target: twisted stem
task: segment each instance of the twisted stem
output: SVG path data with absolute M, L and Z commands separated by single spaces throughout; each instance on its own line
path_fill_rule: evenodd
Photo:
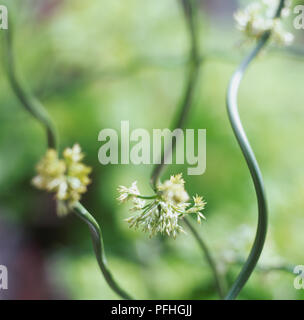
M 91 234 L 95 255 L 101 271 L 104 277 L 111 289 L 119 295 L 122 299 L 132 300 L 131 296 L 122 289 L 120 287 L 114 279 L 108 267 L 105 255 L 102 234 L 101 230 L 98 224 L 91 214 L 87 210 L 85 207 L 78 202 L 73 208 L 74 213 L 88 225 Z
M 250 64 L 269 40 L 272 31 L 267 31 L 262 35 L 254 49 L 250 53 L 243 61 L 233 75 L 230 81 L 227 94 L 227 107 L 229 119 L 236 138 L 244 156 L 253 181 L 256 193 L 258 205 L 258 222 L 256 236 L 251 251 L 236 280 L 232 286 L 225 299 L 228 300 L 232 300 L 236 298 L 250 277 L 258 261 L 264 246 L 267 232 L 268 217 L 267 208 L 266 197 L 262 175 L 253 151 L 248 140 L 240 119 L 238 109 L 237 98 L 240 84 L 244 74 Z M 284 0 L 281 0 L 275 16 L 275 18 L 279 18 L 284 5 Z
M 2 30 L 4 39 L 4 65 L 7 72 L 8 79 L 12 89 L 18 99 L 24 108 L 45 127 L 47 135 L 47 143 L 49 148 L 56 149 L 57 145 L 57 138 L 55 128 L 50 117 L 41 104 L 30 92 L 25 89 L 25 85 L 21 83 L 21 81 L 18 77 L 15 65 L 16 65 L 15 61 L 13 45 L 13 23 L 10 22 L 8 30 Z
M 16 74 L 13 46 L 13 40 L 12 33 L 13 25 L 11 22 L 8 30 L 4 30 L 4 60 L 7 71 L 8 79 L 13 90 L 13 91 L 25 109 L 44 126 L 47 136 L 48 148 L 52 148 L 57 150 L 56 135 L 54 127 L 48 114 L 39 101 L 26 90 Z M 108 268 L 105 256 L 101 230 L 97 222 L 83 206 L 77 201 L 73 210 L 75 214 L 88 224 L 91 233 L 94 250 L 96 258 L 102 273 L 109 286 L 123 299 L 133 299 L 125 291 L 120 288 L 113 278 Z

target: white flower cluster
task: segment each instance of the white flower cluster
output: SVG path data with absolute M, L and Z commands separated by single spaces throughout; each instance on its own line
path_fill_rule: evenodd
M 48 149 L 46 154 L 38 164 L 36 168 L 38 174 L 33 178 L 32 182 L 34 186 L 40 189 L 55 193 L 58 205 L 57 213 L 60 215 L 66 214 L 74 203 L 80 200 L 82 194 L 87 191 L 87 185 L 91 182 L 88 176 L 92 169 L 81 162 L 84 156 L 79 145 L 75 144 L 72 148 L 66 148 L 63 153 L 63 159 L 59 159 L 57 151 L 53 149 Z
M 284 30 L 282 22 L 280 18 L 275 18 L 276 12 L 278 8 L 280 0 L 260 0 L 249 4 L 246 8 L 242 10 L 238 10 L 234 15 L 237 24 L 237 28 L 243 32 L 244 32 L 247 37 L 253 39 L 258 39 L 262 36 L 264 32 L 268 31 L 272 31 L 272 37 L 275 43 L 279 45 L 290 45 L 294 38 L 293 34 Z M 291 1 L 287 0 L 284 7 L 281 12 L 281 18 L 285 18 L 289 16 L 290 12 L 290 2 Z
M 184 232 L 183 228 L 179 225 L 179 220 L 187 214 L 196 214 L 198 223 L 201 223 L 201 219 L 205 219 L 204 215 L 201 212 L 207 203 L 203 201 L 203 198 L 198 196 L 193 197 L 194 202 L 192 205 L 188 202 L 189 196 L 184 187 L 184 181 L 181 174 L 173 176 L 168 180 L 162 183 L 157 186 L 157 194 L 151 197 L 141 196 L 135 181 L 129 189 L 121 185 L 118 189 L 119 194 L 118 201 L 123 202 L 130 200 L 132 200 L 133 205 L 130 210 L 134 212 L 141 212 L 126 219 L 130 227 L 139 228 L 143 231 L 149 233 L 151 237 L 158 233 L 166 234 L 175 238 L 179 232 Z M 147 204 L 145 200 L 149 200 Z

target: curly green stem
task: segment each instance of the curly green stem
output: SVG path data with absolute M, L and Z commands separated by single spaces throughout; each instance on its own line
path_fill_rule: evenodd
M 5 50 L 4 55 L 8 78 L 12 87 L 13 91 L 20 101 L 23 107 L 35 118 L 43 125 L 47 133 L 48 148 L 52 148 L 57 150 L 56 135 L 54 127 L 49 116 L 41 104 L 26 90 L 16 74 L 13 46 L 13 40 L 12 33 L 13 25 L 11 21 L 8 30 L 3 30 L 4 34 L 4 46 Z M 83 206 L 79 203 L 77 203 L 73 211 L 84 221 L 89 225 L 90 230 L 92 237 L 95 254 L 102 273 L 110 287 L 121 297 L 125 299 L 131 299 L 131 297 L 116 284 L 108 268 L 105 257 L 102 236 L 99 226 L 95 220 Z
M 16 96 L 24 108 L 45 127 L 47 135 L 47 139 L 48 147 L 51 148 L 56 149 L 57 145 L 57 141 L 55 128 L 48 114 L 38 100 L 27 91 L 24 86 L 21 82 L 17 75 L 15 65 L 16 65 L 14 56 L 13 43 L 13 25 L 10 21 L 9 28 L 6 30 L 2 30 L 4 39 L 4 62 L 8 77 L 9 82 Z
M 105 255 L 102 234 L 101 230 L 98 224 L 91 214 L 78 202 L 73 208 L 74 213 L 88 225 L 91 234 L 95 255 L 101 271 L 106 281 L 112 290 L 118 294 L 122 299 L 132 300 L 132 297 L 122 289 L 120 287 L 114 279 L 108 267 Z
M 250 64 L 269 40 L 272 31 L 267 31 L 260 38 L 256 46 L 244 60 L 231 78 L 227 94 L 227 108 L 230 122 L 233 130 L 249 169 L 254 185 L 256 193 L 258 205 L 258 223 L 256 235 L 251 251 L 239 275 L 225 298 L 227 300 L 231 300 L 236 298 L 250 277 L 258 261 L 264 246 L 267 230 L 268 219 L 266 197 L 262 176 L 256 159 L 241 122 L 238 110 L 237 98 L 240 84 L 244 74 Z M 281 0 L 277 11 L 275 17 L 279 17 L 284 6 L 284 0 Z

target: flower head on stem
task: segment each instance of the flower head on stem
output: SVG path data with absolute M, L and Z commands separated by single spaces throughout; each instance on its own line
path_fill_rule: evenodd
M 139 228 L 143 231 L 149 233 L 151 237 L 157 234 L 157 233 L 166 234 L 176 239 L 177 234 L 184 231 L 178 221 L 188 214 L 196 214 L 198 223 L 206 217 L 200 212 L 204 209 L 206 202 L 204 202 L 202 197 L 197 196 L 193 197 L 194 203 L 192 204 L 188 202 L 190 198 L 184 187 L 185 182 L 182 178 L 182 174 L 178 174 L 173 176 L 168 180 L 163 183 L 158 184 L 155 195 L 151 196 L 144 196 L 140 194 L 135 181 L 130 188 L 128 188 L 121 186 L 118 188 L 119 196 L 117 200 L 122 203 L 132 199 L 133 207 L 129 210 L 138 213 L 126 219 L 130 227 Z
M 289 32 L 285 30 L 281 20 L 279 19 L 280 17 L 276 17 L 276 11 L 279 4 L 279 0 L 259 0 L 249 4 L 245 9 L 238 10 L 234 15 L 235 20 L 237 25 L 237 28 L 245 34 L 247 38 L 252 39 L 258 40 L 266 31 L 271 31 L 273 40 L 276 44 L 284 46 L 292 43 L 294 36 Z M 285 1 L 285 5 L 281 12 L 281 17 L 285 18 L 289 16 L 290 12 L 290 1 Z
M 72 148 L 66 148 L 63 153 L 63 159 L 59 159 L 58 152 L 53 149 L 48 149 L 45 155 L 37 165 L 36 168 L 37 174 L 32 181 L 33 185 L 39 189 L 54 193 L 57 200 L 57 213 L 61 216 L 67 214 L 76 202 L 80 200 L 82 195 L 87 191 L 87 186 L 90 182 L 89 175 L 92 169 L 81 162 L 84 156 L 79 145 L 75 144 Z

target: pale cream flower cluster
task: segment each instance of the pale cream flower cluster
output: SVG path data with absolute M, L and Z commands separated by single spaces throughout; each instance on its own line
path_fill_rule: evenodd
M 253 39 L 258 39 L 262 36 L 264 32 L 268 31 L 272 31 L 272 38 L 275 43 L 282 46 L 291 44 L 294 38 L 293 34 L 284 30 L 284 27 L 282 23 L 281 18 L 285 18 L 289 16 L 290 12 L 290 1 L 285 1 L 285 6 L 282 11 L 280 18 L 274 18 L 279 5 L 279 0 L 260 0 L 252 3 L 248 5 L 245 9 L 237 11 L 234 15 L 237 24 L 237 28 L 243 32 L 248 38 Z
M 59 159 L 57 151 L 53 149 L 48 149 L 46 154 L 38 164 L 36 167 L 37 174 L 32 181 L 33 185 L 39 189 L 55 193 L 58 204 L 58 214 L 61 215 L 66 214 L 73 205 L 74 204 L 81 199 L 81 195 L 87 191 L 87 186 L 90 182 L 89 175 L 92 169 L 81 162 L 84 156 L 79 145 L 75 144 L 72 148 L 65 149 L 63 153 L 63 159 Z
M 165 181 L 157 186 L 157 192 L 153 197 L 142 196 L 137 188 L 137 184 L 135 181 L 129 189 L 121 185 L 118 189 L 119 194 L 118 201 L 123 202 L 130 200 L 132 200 L 133 205 L 130 210 L 134 212 L 141 212 L 126 219 L 130 227 L 139 228 L 143 231 L 149 233 L 151 237 L 158 233 L 166 234 L 175 238 L 179 232 L 184 232 L 183 228 L 179 225 L 179 220 L 188 214 L 196 214 L 198 223 L 201 223 L 201 219 L 205 219 L 204 215 L 201 212 L 204 208 L 206 204 L 202 197 L 197 196 L 193 197 L 194 204 L 188 202 L 190 198 L 184 187 L 185 182 L 182 178 L 182 174 L 178 174 Z

